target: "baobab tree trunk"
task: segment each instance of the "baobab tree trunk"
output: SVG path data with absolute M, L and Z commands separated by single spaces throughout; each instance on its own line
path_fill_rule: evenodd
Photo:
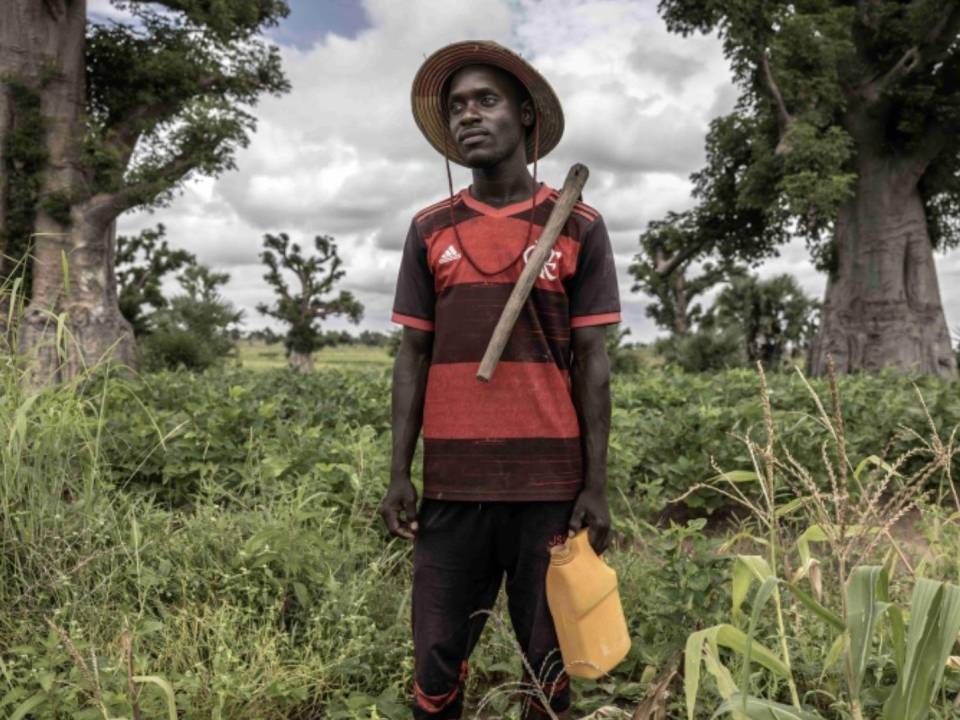
M 34 376 L 37 382 L 64 380 L 107 355 L 122 363 L 133 363 L 133 331 L 118 309 L 113 262 L 114 255 L 112 226 L 116 216 L 89 203 L 80 159 L 85 128 L 85 42 L 86 0 L 3 0 L 0 4 L 0 71 L 39 93 L 44 124 L 47 161 L 41 184 L 41 201 L 37 210 L 33 243 L 33 283 L 30 301 L 19 328 L 19 348 L 35 361 Z M 54 347 L 59 316 L 66 325 L 61 348 Z
M 956 378 L 957 367 L 942 306 L 933 255 L 916 174 L 906 173 L 895 159 L 860 157 L 856 194 L 841 209 L 835 229 L 836 269 L 828 279 L 820 330 L 811 347 L 809 369 L 813 375 L 825 375 L 831 355 L 839 372 L 874 371 L 886 368 Z
M 674 334 L 679 337 L 686 337 L 689 333 L 688 310 L 689 301 L 686 290 L 686 285 L 685 268 L 679 268 L 674 272 L 670 281 L 672 286 L 675 308 L 673 320 L 674 328 Z
M 303 373 L 313 372 L 315 366 L 311 353 L 305 353 L 291 350 L 288 359 L 290 368 Z

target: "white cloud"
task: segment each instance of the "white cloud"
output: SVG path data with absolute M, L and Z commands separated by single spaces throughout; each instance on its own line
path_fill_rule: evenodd
M 351 39 L 330 33 L 310 49 L 283 48 L 283 64 L 294 89 L 283 98 L 265 97 L 254 110 L 260 125 L 249 146 L 238 154 L 238 170 L 216 179 L 195 179 L 169 209 L 122 217 L 119 231 L 129 233 L 163 220 L 172 243 L 195 251 L 202 261 L 233 274 L 225 294 L 245 311 L 249 328 L 267 324 L 254 307 L 272 299 L 258 259 L 263 233 L 285 231 L 305 245 L 317 234 L 335 235 L 347 273 L 342 286 L 356 293 L 366 306 L 364 327 L 386 330 L 401 247 L 412 214 L 447 194 L 442 160 L 421 136 L 410 115 L 409 88 L 416 70 L 428 54 L 448 43 L 470 37 L 492 39 L 516 48 L 550 80 L 565 106 L 566 130 L 562 143 L 540 166 L 540 177 L 558 187 L 572 162 L 586 162 L 592 173 L 584 197 L 606 217 L 618 261 L 625 320 L 633 329 L 632 339 L 650 339 L 656 331 L 644 314 L 645 297 L 631 293 L 627 269 L 646 222 L 692 205 L 688 175 L 702 164 L 704 137 L 713 116 L 730 111 L 737 95 L 716 37 L 682 37 L 668 33 L 651 0 L 486 0 L 481 4 L 465 0 L 365 0 L 370 26 Z M 787 271 L 796 274 L 808 291 L 821 296 L 824 280 L 811 267 L 800 244 L 788 246 L 762 269 L 763 275 Z M 941 286 L 952 327 L 960 322 L 960 255 L 956 253 L 940 261 Z M 116 14 L 107 0 L 88 0 L 91 11 Z M 468 171 L 454 166 L 455 186 L 469 183 Z M 286 22 L 298 23 L 296 12 Z

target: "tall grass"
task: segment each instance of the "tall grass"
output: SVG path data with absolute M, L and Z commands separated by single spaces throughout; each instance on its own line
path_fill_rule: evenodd
M 950 469 L 960 451 L 955 445 L 956 429 L 943 440 L 919 390 L 916 399 L 927 420 L 927 436 L 912 431 L 916 446 L 889 462 L 876 455 L 855 459 L 848 446 L 838 384 L 830 366 L 828 407 L 803 377 L 825 436 L 818 467 L 804 466 L 776 436 L 766 377 L 759 366 L 764 417 L 764 440 L 740 436 L 752 462 L 752 470 L 721 472 L 711 482 L 695 485 L 690 492 L 713 489 L 747 510 L 758 534 L 740 534 L 761 552 L 736 554 L 731 587 L 733 620 L 692 633 L 687 641 L 685 681 L 688 719 L 693 720 L 703 662 L 724 698 L 714 714 L 745 720 L 771 717 L 812 720 L 837 714 L 854 719 L 925 720 L 934 709 L 947 661 L 960 631 L 960 586 L 918 576 L 890 530 L 933 491 L 929 479 L 940 474 L 940 502 L 948 498 L 957 505 L 952 521 L 960 519 L 960 502 Z M 812 652 L 802 675 L 794 667 L 795 650 L 812 631 L 830 640 L 822 650 Z M 902 562 L 913 594 L 904 610 L 896 603 L 894 579 Z M 735 673 L 721 655 L 721 646 L 732 651 L 741 671 Z M 741 609 L 755 584 L 746 633 Z M 759 637 L 763 625 L 773 625 L 768 637 L 778 645 L 770 650 Z M 740 487 L 757 485 L 759 497 L 750 497 Z M 760 682 L 753 676 L 752 665 L 765 669 Z M 837 674 L 844 679 L 841 685 L 825 680 Z M 771 617 L 763 617 L 772 600 Z
M 135 378 L 107 366 L 86 369 L 56 387 L 36 388 L 7 340 L 0 359 L 0 718 L 168 718 L 172 708 L 183 720 L 345 718 L 408 718 L 412 667 L 409 595 L 410 547 L 387 538 L 376 514 L 389 469 L 388 379 L 382 370 L 324 370 L 307 378 L 269 370 L 257 373 L 228 370 L 196 375 L 169 372 Z M 702 378 L 662 376 L 618 381 L 610 474 L 618 541 L 608 559 L 617 568 L 635 647 L 615 675 L 598 684 L 576 683 L 577 709 L 601 717 L 620 717 L 645 696 L 671 718 L 681 711 L 677 699 L 663 700 L 678 659 L 688 629 L 718 624 L 728 604 L 723 589 L 732 572 L 702 519 L 680 524 L 656 520 L 668 456 L 670 482 L 694 483 L 709 466 L 705 447 L 726 447 L 730 413 L 746 415 L 754 410 L 743 397 L 721 408 L 730 386 L 755 381 L 741 373 L 720 378 L 713 388 Z M 491 717 L 516 717 L 514 697 L 498 690 L 519 678 L 521 667 L 508 623 L 492 622 L 471 663 L 468 699 Z M 957 540 L 946 517 L 936 535 L 942 556 L 955 564 Z M 804 621 L 796 640 L 808 646 L 826 635 Z M 805 655 L 796 669 L 801 700 L 807 684 Z M 785 630 L 795 630 L 798 619 L 789 608 L 783 612 Z M 926 485 L 925 490 L 940 488 L 948 505 L 953 497 L 947 485 Z M 687 455 L 667 443 L 682 437 Z M 952 447 L 952 439 L 941 433 L 941 447 Z

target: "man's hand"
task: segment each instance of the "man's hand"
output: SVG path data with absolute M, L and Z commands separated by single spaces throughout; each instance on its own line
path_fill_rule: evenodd
M 380 508 L 380 514 L 392 535 L 410 540 L 414 539 L 418 527 L 417 520 L 417 494 L 414 485 L 408 478 L 392 480 Z
M 588 528 L 588 535 L 591 546 L 598 555 L 603 553 L 609 545 L 610 521 L 607 499 L 603 488 L 586 488 L 581 491 L 576 500 L 569 523 L 569 534 L 571 538 L 585 526 Z

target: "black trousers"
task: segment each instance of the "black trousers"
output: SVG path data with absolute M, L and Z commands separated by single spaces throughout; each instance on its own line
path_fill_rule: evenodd
M 424 499 L 418 514 L 419 529 L 414 544 L 413 629 L 415 656 L 415 718 L 441 720 L 460 718 L 469 659 L 488 616 L 477 611 L 492 609 L 505 575 L 509 614 L 515 635 L 535 676 L 521 678 L 526 682 L 539 684 L 553 711 L 559 715 L 570 708 L 569 680 L 563 668 L 554 627 L 546 601 L 545 581 L 550 545 L 564 540 L 574 501 L 514 502 L 467 502 Z M 525 694 L 523 717 L 529 720 L 549 717 L 539 702 Z

